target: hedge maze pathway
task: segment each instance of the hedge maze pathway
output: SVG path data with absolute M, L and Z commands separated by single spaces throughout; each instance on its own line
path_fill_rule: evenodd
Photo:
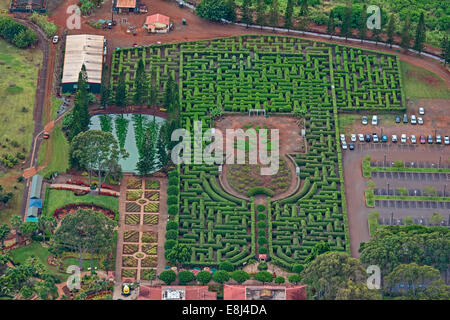
M 134 77 L 139 59 L 144 59 L 147 73 L 160 87 L 159 101 L 162 101 L 165 84 L 170 75 L 177 80 L 179 86 L 183 127 L 191 131 L 195 120 L 201 121 L 204 130 L 215 126 L 209 112 L 214 108 L 221 108 L 225 111 L 248 113 L 249 109 L 264 109 L 270 113 L 293 114 L 304 117 L 308 150 L 306 154 L 298 154 L 294 157 L 303 181 L 301 190 L 287 198 L 275 201 L 267 198 L 267 247 L 270 261 L 289 270 L 296 263 L 303 263 L 316 243 L 328 242 L 333 250 L 349 251 L 348 227 L 337 116 L 339 111 L 360 110 L 405 110 L 406 106 L 402 83 L 399 60 L 396 55 L 291 37 L 250 35 L 201 41 L 155 45 L 149 47 L 122 49 L 114 51 L 112 70 L 112 91 L 116 89 L 119 73 L 125 71 L 128 94 L 133 92 Z M 178 183 L 176 187 L 177 204 L 172 204 L 179 214 L 174 218 L 179 222 L 178 241 L 192 245 L 192 257 L 186 266 L 216 266 L 225 259 L 239 267 L 256 258 L 256 240 L 255 201 L 239 199 L 223 190 L 217 182 L 218 166 L 183 164 L 177 170 Z

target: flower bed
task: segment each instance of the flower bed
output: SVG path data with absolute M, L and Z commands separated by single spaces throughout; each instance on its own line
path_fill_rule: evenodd
M 146 258 L 142 259 L 141 264 L 142 267 L 156 267 L 157 265 L 157 260 L 156 256 L 147 256 Z
M 141 279 L 144 280 L 154 280 L 156 277 L 156 269 L 142 269 L 141 272 Z
M 145 189 L 155 190 L 159 190 L 160 186 L 160 182 L 157 180 L 146 179 L 145 182 Z
M 159 203 L 150 203 L 144 206 L 144 212 L 156 213 L 159 212 Z
M 111 219 L 115 219 L 115 213 L 111 210 L 96 205 L 90 204 L 86 204 L 81 203 L 77 204 L 69 204 L 63 207 L 64 208 L 57 209 L 54 211 L 53 216 L 58 219 L 62 219 L 65 215 L 76 212 L 76 211 L 81 209 L 86 210 L 92 210 L 103 213 L 106 216 Z
M 144 219 L 143 223 L 145 224 L 154 225 L 158 224 L 159 216 L 155 214 L 144 214 Z
M 142 185 L 141 180 L 139 179 L 131 178 L 130 180 L 129 178 L 127 185 L 127 189 L 141 189 Z
M 143 252 L 148 255 L 156 255 L 157 253 L 157 245 L 155 244 L 142 244 L 142 252 Z
M 125 198 L 129 201 L 133 201 L 137 200 L 142 197 L 142 191 L 138 190 L 130 190 L 132 191 L 127 191 L 127 198 Z
M 140 215 L 134 214 L 126 214 L 125 217 L 125 224 L 130 225 L 136 225 L 140 224 Z
M 134 202 L 127 202 L 126 205 L 126 212 L 140 212 L 141 210 L 141 206 L 138 204 Z
M 137 267 L 138 265 L 138 260 L 135 258 L 131 256 L 123 256 L 122 261 L 122 266 L 125 267 Z
M 151 201 L 159 201 L 160 194 L 158 193 L 160 192 L 154 191 L 145 191 L 145 198 Z
M 124 234 L 123 239 L 124 237 L 124 242 L 138 242 L 139 240 L 139 233 L 136 231 L 125 231 Z
M 122 269 L 122 277 L 129 278 L 136 278 L 137 270 L 138 269 Z
M 152 232 L 143 232 L 141 241 L 144 243 L 156 243 L 157 241 L 157 234 L 156 234 Z
M 136 244 L 124 244 L 123 247 L 123 254 L 133 254 L 137 252 L 138 250 L 138 245 Z

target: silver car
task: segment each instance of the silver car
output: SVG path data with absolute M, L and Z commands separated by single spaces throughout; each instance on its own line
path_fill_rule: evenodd
M 411 138 L 411 142 L 412 144 L 416 144 L 417 143 L 415 135 L 411 135 L 410 140 Z

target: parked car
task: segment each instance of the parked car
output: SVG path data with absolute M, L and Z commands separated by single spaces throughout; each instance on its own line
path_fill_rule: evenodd
M 411 141 L 412 142 L 410 143 L 415 144 L 417 143 L 415 135 L 411 135 L 411 139 L 410 137 Z
M 400 115 L 396 115 L 395 117 L 395 121 L 396 123 L 400 123 L 401 122 L 401 118 Z
M 375 143 L 379 142 L 379 139 L 377 133 L 374 133 L 372 134 L 373 138 L 373 142 Z
M 352 142 L 356 142 L 357 140 L 356 134 L 351 134 L 351 140 Z
M 348 147 L 350 151 L 351 150 L 354 150 L 354 144 L 353 143 L 349 143 Z
M 392 141 L 393 143 L 397 143 L 398 140 L 397 135 L 393 134 L 395 135 L 392 135 Z
M 408 123 L 408 116 L 409 115 L 405 114 L 403 116 L 403 123 Z
M 423 125 L 423 121 L 422 117 L 418 117 L 417 120 L 419 125 Z
M 358 137 L 360 142 L 364 142 L 364 135 L 362 134 L 358 134 Z
M 50 135 L 48 132 L 44 132 L 43 135 L 43 139 L 49 139 Z
M 341 141 L 345 141 L 346 139 L 345 140 L 345 135 L 344 134 L 340 134 L 340 139 Z
M 424 135 L 420 135 L 420 142 L 421 144 L 425 144 L 426 142 L 425 136 Z
M 385 135 L 383 135 L 381 139 L 381 141 L 386 143 L 387 141 L 388 143 L 388 137 Z
M 366 134 L 365 137 L 365 141 L 367 142 L 371 142 L 371 138 L 370 134 Z
M 368 120 L 367 116 L 363 116 L 362 119 L 362 123 L 363 125 L 367 125 L 368 124 Z
M 415 115 L 412 115 L 411 118 L 411 123 L 412 125 L 416 125 L 417 124 L 417 120 Z
M 433 136 L 432 135 L 428 135 L 428 136 L 427 140 L 428 144 L 432 144 L 433 142 Z
M 53 41 L 53 45 L 54 44 L 58 43 L 59 39 L 59 38 L 56 34 L 53 38 L 52 43 Z
M 345 141 L 344 141 L 340 144 L 342 145 L 342 149 L 346 150 L 347 149 L 347 145 Z
M 422 107 L 419 108 L 419 113 L 420 115 L 424 115 L 424 108 Z
M 378 119 L 377 115 L 373 115 L 372 120 L 372 125 L 378 125 Z
M 442 139 L 440 135 L 436 135 L 436 144 L 441 144 L 442 143 Z
M 444 143 L 445 145 L 449 145 L 450 144 L 450 140 L 449 136 L 444 136 Z
M 406 134 L 402 134 L 401 137 L 401 143 L 406 143 L 407 142 L 407 138 Z

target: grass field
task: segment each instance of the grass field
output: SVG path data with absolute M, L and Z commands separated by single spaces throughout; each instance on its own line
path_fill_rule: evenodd
M 68 161 L 69 153 L 69 144 L 62 130 L 62 123 L 59 123 L 53 128 L 50 140 L 43 141 L 40 147 L 38 159 L 38 166 L 44 165 L 46 154 L 50 153 L 50 161 L 44 169 L 39 173 L 45 177 L 51 174 L 56 171 L 60 173 L 64 172 L 68 169 L 69 165 Z
M 450 99 L 450 91 L 443 80 L 433 73 L 423 68 L 417 67 L 401 60 L 401 65 L 404 82 L 403 81 L 406 97 L 411 99 L 420 98 L 437 98 Z
M 119 204 L 119 199 L 114 197 L 108 196 L 94 196 L 90 195 L 80 196 L 75 196 L 72 191 L 65 190 L 61 190 L 51 189 L 46 192 L 46 196 L 44 200 L 43 211 L 42 215 L 49 215 L 53 214 L 54 210 L 58 209 L 68 204 L 73 203 L 90 203 L 101 206 L 108 209 L 118 212 Z

